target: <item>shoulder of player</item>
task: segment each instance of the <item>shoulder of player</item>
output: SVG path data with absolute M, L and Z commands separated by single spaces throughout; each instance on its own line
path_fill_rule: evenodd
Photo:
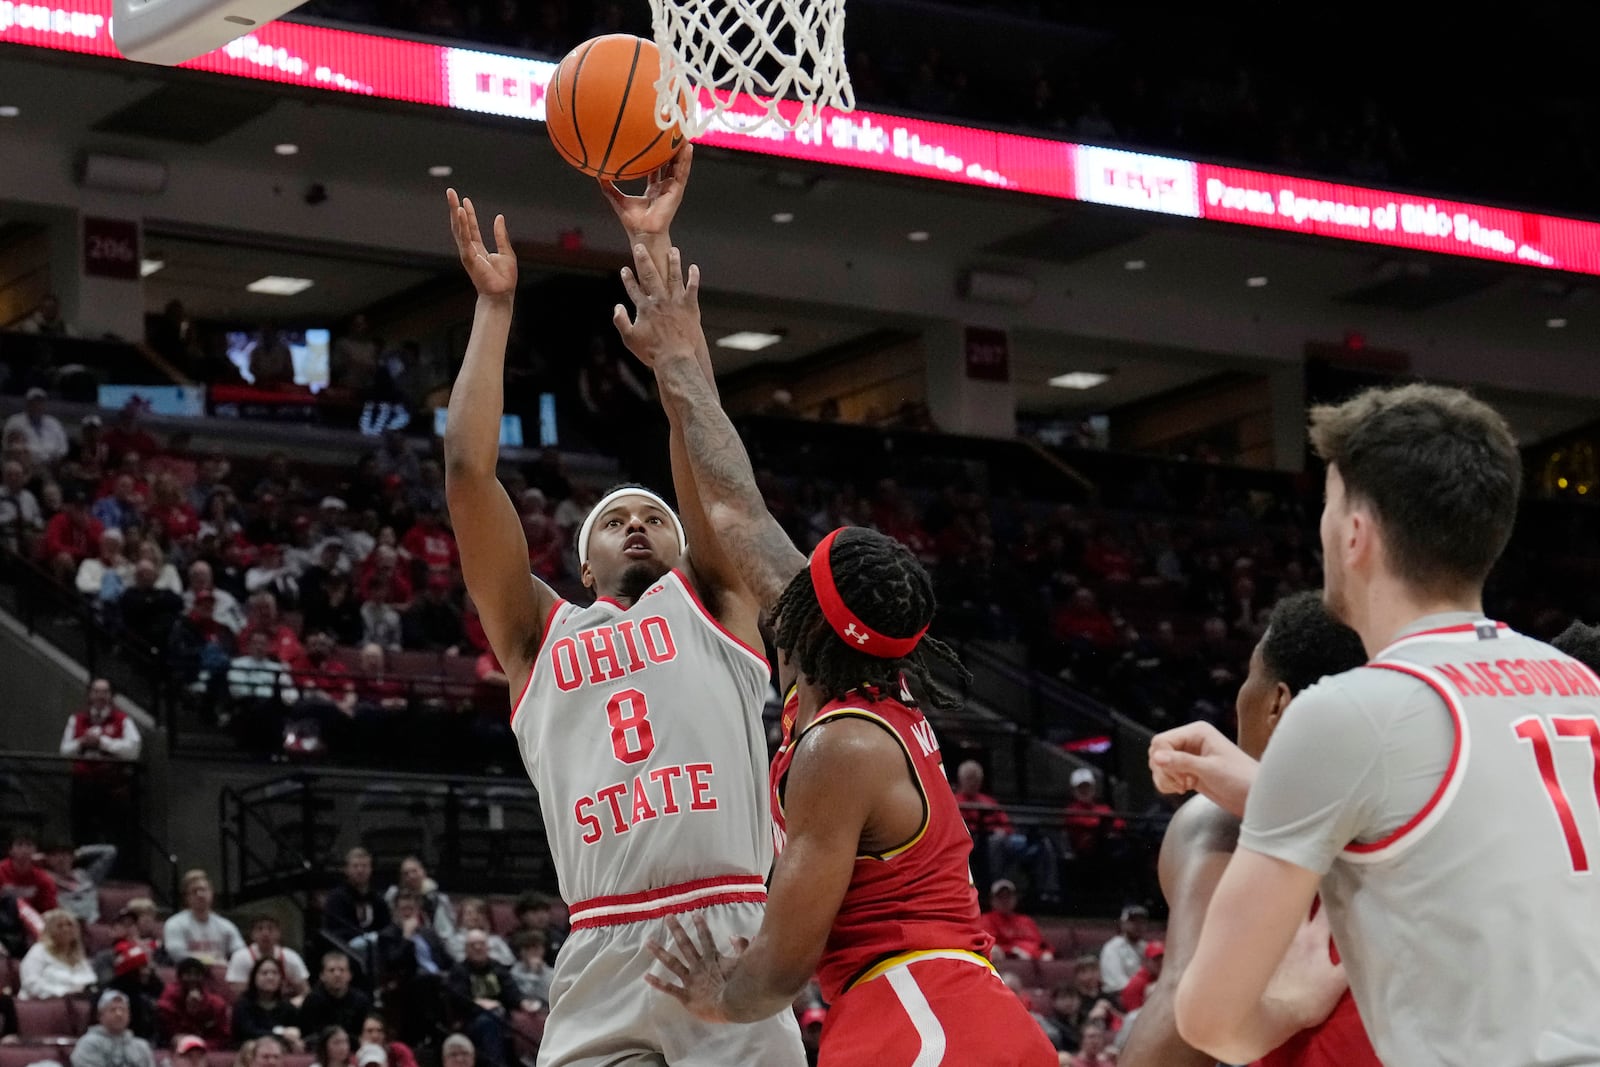
M 1361 717 L 1370 718 L 1373 713 L 1419 697 L 1437 698 L 1436 688 L 1426 677 L 1406 670 L 1392 669 L 1370 664 L 1319 680 L 1296 695 L 1285 712 L 1285 723 L 1303 724 L 1314 720 L 1331 725 L 1346 718 Z
M 904 762 L 904 745 L 883 718 L 863 708 L 834 708 L 805 729 L 795 743 L 790 775 L 819 776 L 858 783 L 869 779 L 860 776 L 880 775 L 887 759 L 897 766 Z
M 1232 851 L 1236 848 L 1240 823 L 1238 818 L 1204 796 L 1195 795 L 1179 807 L 1169 824 L 1163 840 L 1162 853 L 1164 860 L 1169 851 L 1179 856 Z

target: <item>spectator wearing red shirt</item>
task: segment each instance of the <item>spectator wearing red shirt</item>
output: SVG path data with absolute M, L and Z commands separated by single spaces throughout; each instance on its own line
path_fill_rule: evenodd
M 429 505 L 418 512 L 416 522 L 406 533 L 401 542 L 401 548 L 427 572 L 449 571 L 459 563 L 459 553 L 456 541 L 451 532 L 441 524 L 439 513 Z
M 127 454 L 153 455 L 161 449 L 154 437 L 138 425 L 138 411 L 130 404 L 120 411 L 113 426 L 103 434 L 104 443 L 113 463 L 121 463 Z
M 1121 993 L 1121 1004 L 1123 1012 L 1132 1012 L 1142 1007 L 1148 994 L 1149 987 L 1159 979 L 1164 959 L 1164 942 L 1156 940 L 1147 944 L 1144 951 L 1145 962 L 1124 987 Z
M 994 959 L 1053 959 L 1053 950 L 1044 940 L 1037 924 L 1030 918 L 1016 911 L 1017 898 L 1015 884 L 1007 879 L 999 879 L 991 887 L 991 910 L 982 914 L 979 919 L 979 927 L 994 936 L 995 943 L 990 955 Z
M 489 652 L 489 645 L 479 612 L 469 591 L 463 595 L 463 628 L 468 645 L 480 652 Z
M 44 868 L 35 863 L 36 843 L 30 834 L 23 832 L 15 835 L 11 840 L 7 859 L 0 862 L 0 894 L 26 903 L 41 915 L 58 907 L 55 882 Z
M 388 712 L 403 711 L 408 706 L 406 685 L 403 680 L 387 676 L 386 654 L 381 645 L 370 643 L 362 648 L 360 654 L 360 672 L 355 684 L 359 703 L 365 709 Z
M 198 535 L 199 521 L 196 511 L 186 500 L 177 478 L 169 473 L 163 473 L 155 479 L 152 489 L 152 498 L 146 515 L 152 528 L 162 532 L 168 544 Z
M 192 1034 L 201 1037 L 211 1050 L 226 1049 L 230 1040 L 230 1009 L 223 997 L 204 988 L 209 972 L 208 964 L 198 957 L 190 956 L 178 962 L 175 979 L 168 985 L 157 1002 L 157 1014 L 163 1034 Z
M 332 636 L 325 631 L 317 631 L 307 635 L 304 652 L 291 664 L 291 672 L 302 702 L 315 701 L 331 705 L 346 715 L 353 713 L 357 698 L 355 682 L 347 668 L 333 656 L 334 642 Z
M 1092 591 L 1079 586 L 1073 593 L 1069 601 L 1056 609 L 1052 619 L 1052 630 L 1057 639 L 1066 643 L 1085 642 L 1097 649 L 1113 649 L 1118 643 L 1117 629 L 1110 617 L 1100 608 Z
M 996 799 L 980 791 L 984 781 L 983 767 L 976 760 L 968 760 L 958 766 L 956 796 L 964 820 L 975 843 L 986 841 L 991 833 L 1011 833 L 1012 822 Z
M 46 526 L 41 552 L 43 561 L 49 565 L 63 584 L 72 584 L 78 567 L 86 559 L 98 552 L 103 525 L 88 514 L 85 497 L 80 489 L 69 489 L 64 494 L 62 510 L 49 520 Z
M 248 622 L 238 636 L 238 644 L 242 647 L 248 647 L 251 636 L 258 632 L 266 634 L 271 656 L 286 664 L 292 664 L 301 659 L 305 650 L 292 628 L 282 622 L 278 614 L 276 598 L 271 592 L 261 591 L 251 596 L 248 603 Z
M 1114 813 L 1109 806 L 1097 800 L 1097 783 L 1094 771 L 1081 766 L 1073 772 L 1070 779 L 1072 798 L 1067 804 L 1064 822 L 1074 856 L 1081 859 L 1095 856 L 1103 851 L 1102 846 L 1107 837 L 1121 833 L 1126 827 L 1122 819 L 1106 818 Z
M 414 597 L 413 585 L 409 577 L 399 565 L 399 558 L 395 549 L 387 545 L 379 545 L 374 549 L 357 582 L 358 598 L 365 603 L 374 603 L 392 606 L 402 611 Z
M 530 570 L 546 582 L 553 582 L 560 578 L 564 570 L 565 545 L 560 528 L 549 514 L 545 495 L 539 489 L 528 489 L 523 492 L 521 499 L 521 520 L 529 550 Z

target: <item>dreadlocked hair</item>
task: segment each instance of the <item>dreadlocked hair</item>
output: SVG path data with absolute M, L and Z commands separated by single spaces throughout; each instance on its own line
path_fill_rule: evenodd
M 902 676 L 916 683 L 934 709 L 953 710 L 962 706 L 962 698 L 933 682 L 930 656 L 946 665 L 965 689 L 972 677 L 953 650 L 941 641 L 925 635 L 909 655 L 894 660 L 870 656 L 840 638 L 830 626 L 816 595 L 809 568 L 803 568 L 789 583 L 772 610 L 775 644 L 786 652 L 796 667 L 831 700 L 842 699 L 852 691 L 872 688 L 898 694 Z M 832 545 L 830 564 L 839 595 L 863 623 L 888 637 L 907 637 L 925 628 L 935 615 L 936 602 L 929 573 L 901 543 L 870 529 L 852 527 L 841 532 Z

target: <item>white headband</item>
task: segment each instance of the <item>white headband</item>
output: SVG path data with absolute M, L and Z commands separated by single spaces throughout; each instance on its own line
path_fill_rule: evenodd
M 595 520 L 618 499 L 629 496 L 638 496 L 649 500 L 672 517 L 680 554 L 686 550 L 687 545 L 682 522 L 665 500 L 655 493 L 643 487 L 622 487 L 608 494 L 597 503 L 585 519 L 580 529 L 578 541 L 579 565 L 589 561 L 589 542 Z

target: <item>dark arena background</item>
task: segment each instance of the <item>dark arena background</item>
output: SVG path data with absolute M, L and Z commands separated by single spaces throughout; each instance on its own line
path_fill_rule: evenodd
M 507 218 L 522 271 L 506 365 L 499 476 L 521 516 L 532 571 L 571 602 L 586 603 L 573 536 L 591 506 L 619 481 L 669 487 L 668 426 L 651 377 L 611 327 L 629 247 L 594 183 L 561 161 L 542 125 L 554 64 L 588 37 L 652 32 L 647 0 L 316 0 L 180 67 L 124 60 L 110 36 L 111 0 L 0 0 L 0 707 L 0 830 L 14 843 L 0 873 L 0 1067 L 101 1063 L 73 1052 L 108 988 L 139 990 L 133 1021 L 160 1061 L 279 1067 L 252 1039 L 279 1032 L 286 1064 L 415 1063 L 533 1067 L 544 1030 L 550 972 L 568 928 L 540 808 L 507 720 L 525 678 L 506 677 L 464 586 L 446 504 L 443 433 L 475 306 L 447 227 L 446 187 Z M 672 236 L 705 275 L 700 309 L 721 399 L 748 450 L 767 506 L 803 553 L 839 525 L 870 526 L 903 542 L 934 578 L 938 636 L 972 672 L 959 710 L 928 711 L 974 844 L 970 869 L 1001 971 L 1068 1063 L 1105 1064 L 1082 1031 L 1114 1046 L 1137 1000 L 1112 981 L 1123 951 L 1154 957 L 1166 914 L 1155 858 L 1179 798 L 1157 794 L 1146 760 L 1155 733 L 1200 719 L 1233 736 L 1235 695 L 1275 602 L 1321 585 L 1322 466 L 1306 445 L 1309 407 L 1415 379 L 1467 387 L 1509 421 L 1525 459 L 1521 513 L 1484 605 L 1492 616 L 1542 640 L 1600 615 L 1600 382 L 1591 365 L 1600 331 L 1600 110 L 1592 90 L 1592 12 L 1551 0 L 1522 5 L 1510 26 L 1345 34 L 1191 6 L 849 0 L 845 50 L 857 105 L 806 131 L 715 126 L 697 139 L 695 176 Z M 382 935 L 400 881 L 419 892 L 440 959 L 404 975 L 385 966 Z M 78 966 L 31 975 L 26 964 L 48 869 L 83 943 Z M 517 984 L 491 1005 L 459 961 L 477 928 Z M 282 1004 L 240 993 L 272 938 L 289 949 Z M 814 987 L 794 1004 L 812 1057 L 827 1009 Z M 206 886 L 252 950 L 197 918 Z M 776 750 L 782 699 L 774 676 L 764 717 Z M 322 970 L 328 952 L 347 956 L 352 993 Z M 187 931 L 202 968 L 162 946 Z M 1340 11 L 1371 28 L 1390 16 Z

